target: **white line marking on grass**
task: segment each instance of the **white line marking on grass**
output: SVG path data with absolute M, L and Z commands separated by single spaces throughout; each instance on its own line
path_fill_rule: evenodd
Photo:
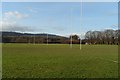
M 107 61 L 111 61 L 115 63 L 118 63 L 118 61 L 110 60 Z
M 114 61 L 112 62 L 118 63 L 118 61 Z
M 112 62 L 116 63 L 120 63 L 119 62 L 114 60 L 108 59 L 98 58 L 100 59 Z

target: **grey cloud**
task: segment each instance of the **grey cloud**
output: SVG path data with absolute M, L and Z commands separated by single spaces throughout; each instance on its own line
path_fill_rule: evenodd
M 35 31 L 33 29 L 28 26 L 16 25 L 8 25 L 6 26 L 2 26 L 2 31 L 17 31 L 26 32 Z

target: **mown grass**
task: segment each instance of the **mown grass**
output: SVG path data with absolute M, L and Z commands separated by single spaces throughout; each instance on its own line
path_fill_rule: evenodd
M 2 44 L 0 42 L 0 80 L 2 77 Z
M 10 77 L 19 78 L 17 77 L 22 78 L 117 78 L 118 76 L 118 52 L 118 46 L 112 45 L 82 45 L 82 50 L 79 49 L 79 45 L 73 45 L 73 46 L 72 50 L 69 46 L 70 45 L 54 45 L 30 44 L 3 44 L 3 78 L 12 78 Z

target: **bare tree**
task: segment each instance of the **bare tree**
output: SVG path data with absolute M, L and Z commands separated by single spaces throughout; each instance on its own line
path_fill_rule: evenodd
M 110 29 L 108 29 L 104 31 L 88 31 L 85 36 L 86 42 L 90 44 L 118 44 L 118 40 L 119 32 L 120 30 L 115 30 L 117 31 Z

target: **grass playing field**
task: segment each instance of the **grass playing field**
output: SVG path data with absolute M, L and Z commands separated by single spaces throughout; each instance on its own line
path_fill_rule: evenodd
M 79 49 L 79 45 L 73 45 L 73 46 L 72 50 L 69 46 L 70 45 L 61 45 L 53 44 L 55 45 L 35 44 L 3 44 L 3 78 L 19 77 L 20 78 L 117 78 L 118 76 L 118 46 L 116 45 L 82 45 L 82 50 Z
M 2 44 L 0 44 L 0 80 L 2 77 Z

